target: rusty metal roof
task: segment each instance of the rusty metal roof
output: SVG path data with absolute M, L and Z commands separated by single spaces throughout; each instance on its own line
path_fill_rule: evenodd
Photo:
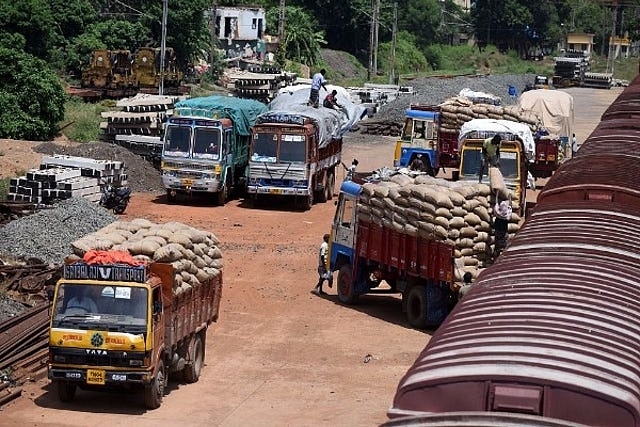
M 501 256 L 499 262 L 483 272 L 476 283 L 436 333 L 399 385 L 389 416 L 421 412 L 474 411 L 507 411 L 541 415 L 589 425 L 610 426 L 640 426 L 640 308 L 638 268 L 640 261 L 640 211 L 630 206 L 616 206 L 613 210 L 610 203 L 569 202 L 546 204 L 532 214 Z

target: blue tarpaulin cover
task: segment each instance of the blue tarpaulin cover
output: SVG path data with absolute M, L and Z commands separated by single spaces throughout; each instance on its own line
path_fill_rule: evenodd
M 229 118 L 233 121 L 236 132 L 241 135 L 246 136 L 250 135 L 252 126 L 255 122 L 257 117 L 268 110 L 267 105 L 255 100 L 238 98 L 226 96 L 212 95 L 214 96 L 191 98 L 177 102 L 174 106 L 174 115 L 202 117 L 213 119 Z

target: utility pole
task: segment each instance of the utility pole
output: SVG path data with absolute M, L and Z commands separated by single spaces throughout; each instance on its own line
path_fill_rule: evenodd
M 161 76 L 159 86 L 159 95 L 164 95 L 164 84 L 165 68 L 166 46 L 167 17 L 168 9 L 168 0 L 163 0 L 162 26 L 161 50 L 160 69 Z
M 278 38 L 280 46 L 284 43 L 285 25 L 285 0 L 280 0 L 279 5 L 279 9 L 278 32 Z
M 607 61 L 607 74 L 609 71 L 609 58 L 611 58 L 611 74 L 613 75 L 614 70 L 615 56 L 615 40 L 617 17 L 618 4 L 617 0 L 613 0 L 612 5 L 612 28 L 609 46 L 609 51 Z
M 393 13 L 392 36 L 391 54 L 390 65 L 390 69 L 389 84 L 395 84 L 395 65 L 396 53 L 397 31 L 397 2 L 394 2 L 393 7 Z
M 367 72 L 367 80 L 371 80 L 373 69 L 373 61 L 374 39 L 374 29 L 375 21 L 374 2 L 377 0 L 371 0 L 371 8 L 372 10 L 370 26 L 369 54 L 369 62 Z
M 210 66 L 212 67 L 214 62 L 216 59 L 216 50 L 218 37 L 217 18 L 217 5 L 216 0 L 212 0 L 210 24 L 211 38 L 210 44 L 211 42 Z
M 375 0 L 374 17 L 375 22 L 374 29 L 374 38 L 373 61 L 373 75 L 376 76 L 377 74 L 377 62 L 379 39 L 379 24 L 380 4 L 380 0 Z

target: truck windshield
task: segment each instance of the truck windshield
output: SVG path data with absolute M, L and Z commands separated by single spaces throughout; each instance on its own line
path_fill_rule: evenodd
M 252 156 L 250 160 L 264 162 L 275 163 L 277 159 L 277 135 L 273 133 L 255 133 L 253 139 Z
M 69 284 L 64 283 L 59 286 L 57 296 L 53 308 L 53 326 L 83 329 L 94 327 L 95 323 L 126 326 L 130 325 L 145 326 L 147 321 L 148 303 L 148 293 L 146 288 L 140 287 L 111 285 Z
M 165 133 L 164 148 L 164 154 L 167 154 L 171 156 L 187 157 L 189 153 L 189 149 L 191 136 L 191 128 L 187 126 L 168 126 Z
M 289 135 L 283 134 L 282 137 L 280 147 L 280 162 L 306 162 L 306 150 L 305 137 L 302 135 Z
M 482 155 L 480 150 L 475 150 L 463 150 L 462 169 L 462 176 L 468 176 L 472 175 L 477 178 L 480 168 Z M 511 179 L 518 178 L 518 155 L 514 152 L 500 152 L 500 170 L 504 179 Z M 488 176 L 488 171 L 484 170 L 484 176 Z
M 194 139 L 194 145 L 193 154 L 194 158 L 201 158 L 217 160 L 220 158 L 221 141 L 221 137 L 219 129 L 213 128 L 197 127 L 194 131 L 195 138 Z

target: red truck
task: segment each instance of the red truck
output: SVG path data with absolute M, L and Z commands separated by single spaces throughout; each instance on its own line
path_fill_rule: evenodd
M 161 405 L 169 375 L 177 375 L 187 383 L 197 382 L 204 364 L 206 332 L 209 324 L 218 319 L 222 287 L 222 274 L 221 270 L 205 279 L 179 282 L 173 265 L 162 261 L 140 266 L 133 258 L 128 261 L 122 259 L 123 251 L 105 251 L 99 256 L 114 257 L 118 260 L 108 264 L 85 259 L 64 265 L 64 276 L 56 284 L 49 331 L 49 353 L 48 374 L 56 389 L 60 401 L 68 402 L 74 399 L 77 388 L 98 391 L 118 389 L 123 390 L 139 390 L 144 393 L 145 405 L 151 410 Z M 93 304 L 85 304 L 83 297 L 91 298 Z
M 358 214 L 362 195 L 362 185 L 353 181 L 345 181 L 341 186 L 337 207 L 333 222 L 329 246 L 330 250 L 330 271 L 338 271 L 337 290 L 339 301 L 344 304 L 354 304 L 360 295 L 368 293 L 400 293 L 402 297 L 402 306 L 410 325 L 417 328 L 439 325 L 447 315 L 451 306 L 452 289 L 454 280 L 454 246 L 427 236 L 407 234 L 384 225 L 366 221 Z M 389 287 L 382 286 L 384 281 Z

